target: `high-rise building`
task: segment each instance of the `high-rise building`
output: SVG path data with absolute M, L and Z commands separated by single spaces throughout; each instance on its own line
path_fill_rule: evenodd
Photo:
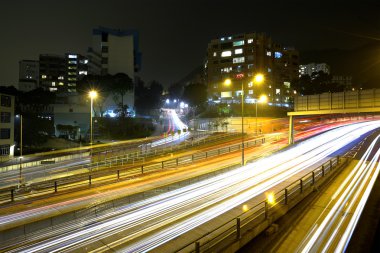
M 317 73 L 321 71 L 327 74 L 330 74 L 330 66 L 325 63 L 320 63 L 318 64 L 314 63 L 310 63 L 308 64 L 299 66 L 299 76 L 306 75 L 312 76 L 313 73 Z
M 40 76 L 40 86 L 49 91 L 54 92 L 65 92 L 66 90 L 65 80 L 66 72 L 66 64 L 65 57 L 58 55 L 44 54 L 39 55 L 39 64 L 40 68 L 39 72 Z
M 243 84 L 245 93 L 245 103 L 253 103 L 260 95 L 266 94 L 271 102 L 285 103 L 289 101 L 292 96 L 291 83 L 298 78 L 298 69 L 299 61 L 298 52 L 294 49 L 284 47 L 280 44 L 273 42 L 272 38 L 262 33 L 249 33 L 230 36 L 212 40 L 208 45 L 207 60 L 205 67 L 207 74 L 208 94 L 209 100 L 217 102 L 240 102 L 242 84 Z M 265 80 L 261 85 L 254 84 L 253 79 L 255 75 L 260 73 L 264 76 Z M 225 86 L 224 82 L 227 78 L 232 80 L 232 86 Z
M 76 93 L 77 91 L 77 85 L 78 81 L 88 74 L 88 59 L 85 57 L 79 54 L 71 53 L 66 53 L 65 55 L 66 67 L 66 73 L 65 78 L 67 89 L 66 91 L 69 93 Z
M 141 54 L 139 50 L 139 36 L 137 30 L 126 30 L 112 29 L 101 27 L 93 29 L 93 42 L 92 47 L 89 48 L 88 53 L 88 57 L 90 62 L 89 69 L 91 74 L 98 74 L 104 75 L 109 74 L 113 75 L 119 73 L 127 74 L 130 78 L 134 79 L 134 73 L 139 71 L 141 66 Z
M 5 94 L 0 94 L 0 152 L 0 161 L 4 161 L 9 159 L 9 158 L 13 157 L 14 153 L 14 117 L 15 101 L 14 96 L 9 95 Z
M 23 60 L 19 62 L 19 90 L 26 92 L 35 89 L 39 86 L 39 62 L 34 60 Z
M 63 56 L 59 55 L 41 54 L 39 58 L 39 85 L 45 89 L 53 92 L 64 93 L 77 93 L 76 87 L 79 80 L 88 73 L 88 59 L 80 54 L 72 53 L 67 53 Z
M 127 74 L 134 82 L 135 78 L 135 73 L 139 71 L 141 67 L 141 53 L 139 50 L 139 33 L 135 30 L 125 30 L 113 29 L 102 27 L 93 29 L 92 36 L 93 44 L 88 50 L 88 54 L 87 56 L 89 60 L 89 74 L 94 75 L 108 75 L 106 74 L 114 75 L 120 73 Z M 125 95 L 124 100 L 130 109 L 134 108 L 134 90 L 132 90 Z M 105 104 L 107 108 L 107 111 L 112 111 L 117 108 L 110 95 L 106 100 Z

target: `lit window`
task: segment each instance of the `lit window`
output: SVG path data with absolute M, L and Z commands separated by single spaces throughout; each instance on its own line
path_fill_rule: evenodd
M 52 86 L 55 86 L 56 84 L 56 82 L 52 82 Z
M 52 91 L 57 91 L 57 88 L 49 88 L 49 91 L 54 92 Z
M 276 95 L 280 94 L 280 89 L 276 89 Z
M 228 57 L 232 55 L 232 52 L 230 51 L 223 51 L 221 55 L 223 57 Z
M 64 80 L 64 77 L 63 76 L 59 76 L 58 79 L 59 80 Z
M 68 72 L 69 75 L 76 75 L 76 72 Z
M 223 41 L 226 39 L 224 38 L 222 38 L 219 40 Z
M 68 69 L 76 69 L 76 66 L 69 66 Z
M 235 41 L 233 42 L 233 46 L 240 46 L 244 45 L 244 40 L 240 40 L 242 41 Z
M 269 86 L 270 90 L 272 88 L 270 84 Z
M 87 75 L 87 71 L 79 71 L 79 75 Z
M 253 68 L 253 64 L 249 64 L 247 65 L 248 69 L 249 69 Z
M 88 59 L 84 60 L 84 64 L 88 64 L 88 60 L 86 60 Z
M 280 52 L 275 52 L 274 55 L 274 57 L 278 59 L 282 57 L 282 53 Z
M 216 57 L 217 55 L 216 51 L 215 53 L 214 51 L 213 56 Z
M 253 43 L 253 39 L 248 39 L 247 42 L 249 44 Z
M 65 84 L 63 82 L 59 82 L 58 85 L 63 86 Z
M 42 79 L 46 79 L 48 77 L 46 75 L 42 75 L 41 77 Z
M 77 61 L 72 60 L 67 62 L 70 64 L 77 64 Z
M 267 53 L 267 56 L 271 56 L 271 54 L 272 56 L 271 51 L 267 51 L 266 55 Z
M 245 62 L 245 58 L 243 57 L 239 57 L 237 58 L 233 58 L 233 62 L 234 64 L 237 63 L 244 63 Z
M 228 40 L 231 40 L 232 39 L 231 35 L 229 38 L 228 36 Z
M 248 87 L 252 87 L 253 86 L 253 82 L 249 82 L 248 85 Z
M 271 68 L 268 68 L 268 73 L 270 73 L 272 71 Z
M 72 59 L 76 59 L 77 57 L 77 55 L 68 55 L 68 58 Z
M 232 97 L 232 92 L 230 91 L 226 91 L 228 92 L 221 92 L 221 98 L 228 98 Z
M 290 82 L 284 82 L 284 86 L 287 88 L 290 88 Z
M 243 49 L 239 48 L 240 49 L 235 49 L 235 54 L 242 54 L 243 53 Z
M 249 90 L 248 94 L 249 93 L 251 96 L 253 94 L 253 90 Z

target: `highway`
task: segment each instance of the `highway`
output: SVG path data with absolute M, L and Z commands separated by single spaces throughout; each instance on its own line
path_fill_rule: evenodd
M 128 252 L 143 252 L 152 250 L 169 241 L 222 214 L 256 196 L 263 193 L 279 183 L 321 161 L 333 153 L 349 144 L 364 134 L 380 126 L 378 121 L 355 124 L 338 128 L 309 139 L 273 156 L 262 159 L 237 169 L 197 183 L 141 201 L 125 206 L 98 219 L 98 222 L 82 227 L 78 224 L 45 234 L 38 238 L 15 246 L 11 252 L 62 252 L 82 249 L 87 251 L 92 249 L 105 250 L 113 249 Z
M 378 176 L 380 169 L 379 159 L 380 155 L 380 149 L 374 150 L 375 144 L 379 141 L 380 135 L 378 135 L 368 148 L 364 154 L 331 198 L 330 201 L 314 224 L 310 232 L 301 245 L 302 246 L 300 252 L 328 252 L 330 251 L 341 252 L 345 251 L 371 191 Z M 369 157 L 373 151 L 376 151 L 370 160 Z

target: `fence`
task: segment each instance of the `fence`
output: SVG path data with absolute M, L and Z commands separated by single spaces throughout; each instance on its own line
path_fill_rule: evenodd
M 265 201 L 263 201 L 250 209 L 242 213 L 237 217 L 226 222 L 203 235 L 194 241 L 177 250 L 176 252 L 220 252 L 241 239 L 244 234 L 256 229 L 257 234 L 262 231 L 270 225 L 269 218 L 271 217 L 272 221 L 281 216 L 285 213 L 283 207 L 288 207 L 293 206 L 300 201 L 307 192 L 311 192 L 316 186 L 322 184 L 325 178 L 331 175 L 335 168 L 342 168 L 349 160 L 340 158 L 338 156 L 325 163 L 320 167 L 302 177 L 275 194 L 276 203 L 272 205 Z M 260 227 L 265 221 L 267 223 Z M 341 163 L 341 167 L 337 165 Z
M 19 197 L 23 198 L 35 194 L 41 195 L 42 194 L 56 193 L 60 190 L 91 186 L 95 183 L 99 184 L 107 182 L 130 178 L 144 174 L 172 168 L 192 163 L 196 161 L 237 151 L 242 149 L 242 144 L 234 144 L 229 146 L 196 153 L 162 161 L 148 164 L 143 164 L 135 167 L 125 168 L 120 168 L 127 164 L 128 157 L 107 161 L 99 162 L 92 166 L 86 168 L 87 172 L 55 179 L 48 180 L 28 185 L 18 189 L 16 186 L 10 187 L 0 190 L 0 203 L 11 201 L 15 201 Z M 266 141 L 264 137 L 244 142 L 244 148 L 260 145 Z M 110 170 L 111 167 L 117 167 L 111 170 Z

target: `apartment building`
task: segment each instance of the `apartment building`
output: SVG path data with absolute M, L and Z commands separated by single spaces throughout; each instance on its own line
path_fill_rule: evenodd
M 15 100 L 14 96 L 9 95 L 0 93 L 0 161 L 4 161 L 8 160 L 13 157 L 14 153 L 14 118 Z

